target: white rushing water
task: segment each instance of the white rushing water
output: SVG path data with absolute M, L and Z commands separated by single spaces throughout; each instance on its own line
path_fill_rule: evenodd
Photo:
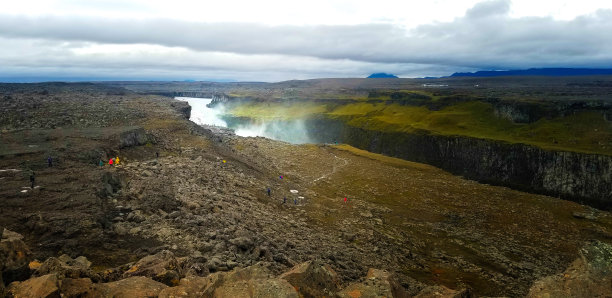
M 208 108 L 206 105 L 210 103 L 213 100 L 210 98 L 202 98 L 180 97 L 176 97 L 175 99 L 183 101 L 187 101 L 192 108 L 190 120 L 200 125 L 212 125 L 224 127 L 227 127 L 227 123 L 219 117 L 224 113 L 224 109 L 220 106 L 215 108 Z
M 220 117 L 225 113 L 225 107 L 221 104 L 217 105 L 213 108 L 206 107 L 213 99 L 207 98 L 175 97 L 177 100 L 187 101 L 192 108 L 190 120 L 200 125 L 212 125 L 231 128 L 235 131 L 236 135 L 246 137 L 254 137 L 259 136 L 296 144 L 308 143 L 312 143 L 303 120 L 281 121 L 258 121 L 245 125 L 230 125 Z

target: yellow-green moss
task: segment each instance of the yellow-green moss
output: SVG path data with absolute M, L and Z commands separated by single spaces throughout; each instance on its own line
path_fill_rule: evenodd
M 404 132 L 425 131 L 442 135 L 458 135 L 517 143 L 531 144 L 546 149 L 571 151 L 612 155 L 612 123 L 604 119 L 600 113 L 587 111 L 568 116 L 551 119 L 544 119 L 528 124 L 519 124 L 496 116 L 492 104 L 480 101 L 471 101 L 454 104 L 439 110 L 431 110 L 424 106 L 413 106 L 394 104 L 382 101 L 370 100 L 368 101 L 340 101 L 334 104 L 311 102 L 300 102 L 289 104 L 281 102 L 251 103 L 235 106 L 228 112 L 234 116 L 265 120 L 282 120 L 301 119 L 319 116 L 323 116 L 334 119 L 339 119 L 349 125 L 374 130 L 388 132 Z

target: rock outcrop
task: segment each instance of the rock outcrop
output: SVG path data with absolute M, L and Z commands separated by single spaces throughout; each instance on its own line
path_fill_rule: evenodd
M 32 258 L 32 254 L 29 249 L 23 241 L 23 236 L 19 234 L 6 229 L 4 229 L 2 233 L 2 238 L 0 241 L 0 271 L 2 274 L 1 280 L 8 284 L 13 281 L 26 279 L 29 276 L 30 272 L 28 265 Z
M 350 285 L 341 291 L 338 296 L 347 298 L 368 297 L 409 297 L 409 295 L 393 278 L 388 272 L 381 270 L 370 268 L 364 281 L 360 283 L 355 283 Z
M 599 241 L 593 241 L 585 246 L 580 252 L 580 257 L 573 262 L 563 273 L 543 278 L 535 282 L 529 292 L 528 297 L 612 297 L 612 245 L 607 244 Z
M 9 295 L 16 298 L 25 297 L 35 297 L 50 298 L 61 297 L 58 285 L 59 281 L 57 275 L 53 274 L 49 274 L 43 276 L 32 278 L 22 282 L 14 282 L 9 285 L 8 290 Z
M 332 296 L 339 288 L 339 281 L 336 272 L 327 265 L 316 261 L 310 261 L 297 265 L 287 272 L 281 275 L 280 278 L 288 281 L 304 297 L 313 297 Z
M 181 269 L 177 260 L 172 252 L 165 250 L 157 254 L 148 256 L 141 259 L 133 265 L 123 275 L 124 278 L 135 276 L 144 276 L 149 277 L 156 281 L 163 283 L 169 286 L 174 286 L 179 284 Z
M 461 136 L 451 136 L 437 135 L 426 132 L 405 133 L 401 132 L 386 132 L 351 126 L 338 120 L 322 119 L 313 119 L 308 122 L 309 134 L 316 137 L 317 142 L 343 142 L 358 148 L 411 161 L 430 164 L 455 174 L 481 182 L 497 185 L 501 185 L 521 190 L 548 195 L 583 203 L 599 208 L 607 209 L 612 208 L 612 156 L 571 152 L 545 150 L 534 146 Z

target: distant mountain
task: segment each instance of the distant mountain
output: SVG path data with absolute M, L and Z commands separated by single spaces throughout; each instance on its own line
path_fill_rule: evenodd
M 368 78 L 398 78 L 398 77 L 392 74 L 382 73 L 374 73 L 367 77 Z
M 486 77 L 509 76 L 572 76 L 595 75 L 612 75 L 612 69 L 600 69 L 578 68 L 530 68 L 532 69 L 520 70 L 494 71 L 481 71 L 473 72 L 453 73 L 450 77 Z

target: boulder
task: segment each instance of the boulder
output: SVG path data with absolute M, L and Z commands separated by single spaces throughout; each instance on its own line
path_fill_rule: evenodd
M 60 286 L 60 293 L 62 297 L 96 297 L 97 292 L 93 283 L 90 278 L 80 278 L 78 279 L 66 278 L 61 281 Z
M 127 130 L 123 132 L 119 135 L 119 148 L 124 148 L 128 147 L 144 145 L 150 142 L 154 143 L 154 137 L 146 133 L 146 131 L 142 128 L 138 127 L 133 129 Z
M 244 268 L 238 268 L 228 272 L 218 272 L 205 277 L 187 277 L 181 280 L 179 286 L 165 289 L 160 293 L 159 297 L 256 297 L 299 297 L 297 292 L 292 285 L 285 280 L 272 277 L 270 273 L 261 263 Z
M 430 286 L 423 289 L 414 297 L 417 298 L 465 298 L 473 297 L 470 290 L 466 289 L 454 290 L 441 285 L 433 285 L 435 286 Z
M 63 255 L 58 258 L 53 257 L 49 258 L 37 268 L 33 275 L 36 276 L 41 276 L 53 273 L 62 278 L 90 278 L 95 281 L 99 281 L 100 277 L 90 269 L 91 262 L 88 261 L 85 257 L 81 256 L 75 259 L 70 258 L 68 255 Z M 30 263 L 31 268 L 35 268 L 35 262 Z
M 408 293 L 404 290 L 398 282 L 393 278 L 391 274 L 386 271 L 370 268 L 364 281 L 360 283 L 355 283 L 350 285 L 342 291 L 338 293 L 339 297 L 348 297 L 352 298 L 361 297 L 409 297 Z
M 527 297 L 612 297 L 612 245 L 607 244 L 599 241 L 592 241 L 586 245 L 580 250 L 579 257 L 562 273 L 542 278 L 534 283 L 530 289 Z
M 58 286 L 58 277 L 54 274 L 50 274 L 39 277 L 32 278 L 22 282 L 14 282 L 9 285 L 8 290 L 9 295 L 16 298 L 25 297 L 38 297 L 59 298 L 60 294 Z
M 28 278 L 30 274 L 30 270 L 28 266 L 29 263 L 32 259 L 32 255 L 28 247 L 23 241 L 23 236 L 19 234 L 6 229 L 3 229 L 2 238 L 0 241 L 0 271 L 2 274 L 2 278 L 5 283 L 10 283 L 13 281 L 24 280 Z
M 173 253 L 167 250 L 165 250 L 154 255 L 150 255 L 143 258 L 130 267 L 130 269 L 123 273 L 123 277 L 140 276 L 146 276 L 170 286 L 176 286 L 179 282 L 181 270 L 178 262 Z
M 206 277 L 190 276 L 184 278 L 180 280 L 179 285 L 175 287 L 169 287 L 162 290 L 159 294 L 159 298 L 184 297 L 205 297 L 204 292 L 205 294 L 206 290 L 210 283 L 211 277 Z
M 224 298 L 241 297 L 293 297 L 298 298 L 299 296 L 295 288 L 284 279 L 269 279 L 259 280 L 247 280 L 230 283 L 226 283 L 219 287 L 214 292 L 214 297 Z
M 279 278 L 286 280 L 299 292 L 301 296 L 310 297 L 332 296 L 339 290 L 339 280 L 336 272 L 327 265 L 316 261 L 309 261 L 295 266 L 289 271 L 282 274 Z
M 159 293 L 167 287 L 166 285 L 143 276 L 134 276 L 114 282 L 100 284 L 96 284 L 93 289 L 96 293 L 95 297 L 135 298 L 140 297 L 158 297 Z

